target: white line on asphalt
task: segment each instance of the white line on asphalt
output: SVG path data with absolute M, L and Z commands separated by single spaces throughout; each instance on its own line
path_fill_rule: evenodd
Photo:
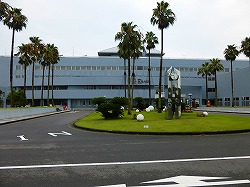
M 119 165 L 125 165 L 142 164 L 146 164 L 165 163 L 170 163 L 187 162 L 206 161 L 228 160 L 250 159 L 250 156 L 242 156 L 238 157 L 227 157 L 209 158 L 204 158 L 188 159 L 184 159 L 168 160 L 164 160 L 146 161 L 142 161 L 124 162 L 118 162 L 100 163 L 91 163 L 73 164 L 68 164 L 50 165 L 36 165 L 18 166 L 6 166 L 0 167 L 0 170 L 15 169 L 26 169 L 45 168 L 49 168 L 68 167 L 72 167 L 91 166 L 100 166 Z

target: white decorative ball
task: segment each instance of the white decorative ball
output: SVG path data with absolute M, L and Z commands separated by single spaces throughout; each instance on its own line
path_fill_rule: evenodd
M 150 105 L 148 108 L 152 111 L 154 110 L 154 106 Z
M 144 116 L 142 114 L 138 114 L 137 117 L 138 122 L 139 121 L 143 121 L 144 120 Z
M 163 109 L 164 113 L 166 109 L 164 107 Z
M 204 112 L 202 113 L 206 116 L 208 116 L 208 112 Z
M 125 107 L 121 106 L 121 110 L 124 110 L 124 108 Z
M 150 112 L 150 109 L 148 108 L 146 108 L 146 112 Z
M 139 111 L 139 109 L 136 109 L 137 114 Z

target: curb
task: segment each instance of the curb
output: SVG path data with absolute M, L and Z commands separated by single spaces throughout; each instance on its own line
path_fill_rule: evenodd
M 226 131 L 208 132 L 136 132 L 122 131 L 104 130 L 98 129 L 94 129 L 83 127 L 81 127 L 77 126 L 74 122 L 73 127 L 80 129 L 93 132 L 100 132 L 116 134 L 120 134 L 143 135 L 175 135 L 180 136 L 185 135 L 189 136 L 196 135 L 216 135 L 231 134 L 248 133 L 250 132 L 250 129 L 244 130 L 240 130 Z

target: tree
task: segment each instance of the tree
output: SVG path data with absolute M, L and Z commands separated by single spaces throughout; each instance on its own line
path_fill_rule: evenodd
M 242 52 L 245 56 L 249 58 L 249 68 L 250 66 L 250 37 L 246 37 L 245 40 L 244 39 L 241 43 L 241 48 L 240 52 Z
M 209 67 L 209 62 L 206 62 L 202 64 L 200 68 L 198 68 L 198 73 L 196 74 L 200 75 L 201 73 L 202 77 L 205 77 L 206 83 L 206 105 L 208 102 L 208 76 L 212 74 L 211 73 Z
M 0 107 L 4 106 L 3 105 L 3 101 L 2 96 L 3 93 L 1 89 L 0 91 Z
M 142 35 L 143 34 L 137 31 L 135 31 L 135 35 L 136 35 L 135 39 L 133 43 L 133 48 L 132 55 L 131 55 L 133 59 L 132 74 L 132 91 L 131 102 L 133 106 L 134 90 L 134 85 L 136 80 L 135 69 L 135 60 L 139 58 L 142 54 L 143 46 Z
M 217 108 L 218 104 L 218 100 L 217 87 L 217 71 L 222 71 L 224 69 L 223 65 L 222 65 L 220 60 L 217 58 L 212 58 L 214 59 L 210 59 L 209 70 L 210 68 L 211 75 L 212 73 L 215 77 L 215 105 Z
M 8 3 L 2 2 L 0 0 L 0 21 L 4 20 L 9 13 L 11 8 L 11 7 Z
M 235 106 L 234 101 L 234 89 L 233 74 L 233 65 L 232 65 L 236 58 L 239 54 L 239 50 L 238 52 L 236 45 L 235 47 L 235 44 L 231 45 L 228 45 L 226 49 L 224 51 L 224 56 L 226 60 L 231 62 L 231 86 L 232 98 L 231 96 L 232 102 L 232 107 L 234 107 Z
M 115 36 L 115 41 L 120 40 L 118 47 L 120 51 L 123 51 L 123 55 L 128 59 L 128 101 L 128 113 L 130 116 L 132 107 L 131 98 L 131 92 L 130 87 L 131 81 L 130 77 L 131 73 L 131 69 L 130 58 L 132 57 L 132 53 L 135 47 L 135 41 L 136 41 L 138 36 L 136 32 L 135 33 L 135 28 L 138 26 L 133 24 L 132 22 L 127 23 L 123 22 L 121 26 L 121 31 L 118 32 Z
M 52 88 L 51 86 L 52 90 L 52 106 L 54 106 L 54 65 L 58 63 L 58 61 L 60 61 L 58 48 L 52 44 L 52 52 L 51 56 L 52 54 L 51 58 L 52 72 Z
M 125 50 L 124 52 L 122 49 L 119 49 L 118 52 L 119 57 L 122 58 L 123 58 L 124 62 L 124 97 L 127 97 L 126 88 L 126 59 L 128 59 L 128 57 L 125 55 L 127 55 Z
M 31 42 L 31 52 L 32 68 L 32 106 L 35 106 L 34 95 L 34 88 L 35 72 L 35 64 L 36 62 L 40 63 L 42 62 L 43 52 L 43 46 L 44 46 L 41 42 L 42 40 L 38 37 L 34 37 L 36 36 L 29 38 Z
M 149 105 L 151 105 L 151 71 L 150 73 L 151 69 L 151 64 L 150 60 L 151 56 L 151 49 L 154 49 L 155 48 L 155 44 L 156 44 L 160 43 L 158 41 L 158 39 L 152 31 L 151 32 L 147 32 L 146 35 L 145 40 L 144 38 L 144 43 L 146 43 L 146 49 L 148 49 L 149 53 L 148 71 L 149 87 Z
M 14 104 L 13 102 L 14 106 L 15 107 L 22 107 L 26 106 L 27 102 L 26 96 L 24 92 L 24 90 L 20 89 L 18 90 L 13 92 L 13 98 Z M 7 97 L 9 100 L 11 96 L 11 93 L 9 93 L 9 95 Z
M 10 99 L 12 108 L 13 106 L 13 64 L 14 48 L 14 44 L 15 32 L 23 31 L 21 30 L 24 28 L 26 28 L 27 22 L 28 20 L 26 16 L 22 15 L 21 11 L 23 10 L 21 9 L 15 8 L 11 8 L 7 13 L 3 19 L 3 23 L 9 27 L 9 29 L 12 29 L 12 38 L 11 51 L 10 68 L 10 83 L 11 95 Z
M 14 55 L 17 56 L 19 56 L 19 64 L 23 65 L 24 67 L 24 94 L 26 94 L 26 83 L 27 77 L 26 79 L 27 75 L 27 65 L 28 67 L 31 63 L 32 65 L 31 54 L 30 56 L 31 49 L 31 45 L 29 44 L 23 44 L 20 46 L 18 46 L 18 53 Z
M 161 31 L 161 49 L 160 68 L 159 83 L 158 102 L 158 113 L 161 113 L 161 101 L 162 83 L 162 74 L 163 48 L 163 30 L 171 25 L 173 25 L 176 20 L 176 17 L 172 10 L 169 8 L 169 4 L 166 2 L 163 1 L 159 2 L 161 3 L 157 2 L 157 7 L 153 9 L 153 14 L 150 21 L 151 21 L 151 24 L 156 25 L 158 25 L 158 27 Z

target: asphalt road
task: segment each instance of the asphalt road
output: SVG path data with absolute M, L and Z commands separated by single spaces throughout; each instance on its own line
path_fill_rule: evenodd
M 211 186 L 215 185 L 220 186 L 250 186 L 250 133 L 226 135 L 192 136 L 157 136 L 125 135 L 91 132 L 73 128 L 72 123 L 76 120 L 88 114 L 91 111 L 82 111 L 78 112 L 71 112 L 13 123 L 6 125 L 0 126 L 0 186 L 68 186 L 114 186 L 118 187 L 135 186 L 164 186 L 169 187 L 176 186 Z

